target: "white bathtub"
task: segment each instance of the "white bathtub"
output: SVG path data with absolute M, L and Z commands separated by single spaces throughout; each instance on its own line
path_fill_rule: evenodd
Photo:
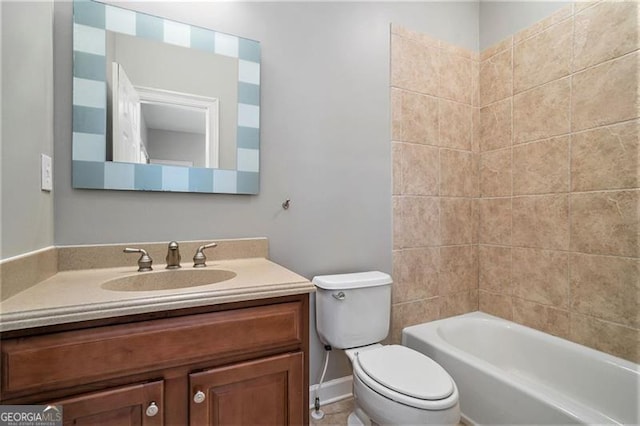
M 405 328 L 403 332 L 403 344 L 430 356 L 450 373 L 459 388 L 461 409 L 464 421 L 475 424 L 640 424 L 640 374 L 639 365 L 545 333 L 479 312 L 459 316 Z

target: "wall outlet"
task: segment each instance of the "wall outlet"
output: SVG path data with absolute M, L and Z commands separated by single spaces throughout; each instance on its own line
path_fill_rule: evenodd
M 49 192 L 52 191 L 53 186 L 52 163 L 52 158 L 45 154 L 41 154 L 41 190 Z

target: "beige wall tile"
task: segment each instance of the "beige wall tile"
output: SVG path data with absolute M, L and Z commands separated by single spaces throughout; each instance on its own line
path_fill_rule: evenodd
M 602 321 L 592 317 L 572 313 L 570 318 L 571 322 L 571 332 L 570 339 L 576 342 L 614 355 L 631 361 L 636 363 L 640 363 L 640 330 L 608 322 Z
M 571 127 L 570 116 L 571 83 L 569 78 L 564 78 L 518 94 L 513 98 L 513 121 L 514 143 L 519 143 L 548 138 L 554 136 L 568 133 Z
M 458 151 L 443 149 L 440 152 L 440 176 L 441 182 L 440 191 L 440 195 L 445 196 L 453 196 L 472 197 L 477 195 L 478 190 L 477 188 L 478 184 L 476 160 L 475 156 L 472 152 L 466 151 Z
M 573 75 L 572 80 L 573 89 L 572 100 L 572 127 L 574 131 L 586 129 L 636 118 L 639 116 L 638 76 L 639 58 L 639 53 L 635 52 L 612 61 L 607 62 Z
M 573 191 L 584 191 L 604 189 L 612 189 L 635 188 L 639 187 L 640 163 L 640 121 L 634 121 L 608 127 L 596 129 L 572 135 L 571 152 L 571 183 Z
M 392 139 L 398 141 L 437 145 L 438 141 L 439 126 L 438 119 L 438 98 L 427 96 L 396 89 L 392 89 Z
M 513 297 L 499 294 L 491 293 L 480 290 L 479 293 L 479 310 L 486 313 L 509 320 L 513 320 Z
M 526 300 L 565 309 L 569 308 L 569 283 L 568 278 L 569 266 L 568 253 L 564 252 L 513 247 L 513 277 L 514 295 Z
M 526 196 L 513 198 L 513 246 L 563 250 L 569 249 L 569 204 L 568 195 L 545 195 L 543 196 Z
M 413 197 L 405 196 L 400 198 L 401 207 L 400 240 L 403 248 L 416 247 L 434 246 L 438 245 L 440 240 L 439 231 L 439 202 L 437 198 L 433 197 Z
M 568 338 L 570 334 L 570 316 L 568 311 L 562 310 L 515 298 L 513 300 L 513 320 L 518 323 L 554 335 L 564 338 Z
M 480 194 L 484 197 L 489 197 L 512 196 L 512 148 L 507 148 L 499 150 L 487 152 L 483 152 L 480 156 Z
M 440 247 L 440 254 L 439 285 L 439 295 L 441 296 L 459 292 L 473 290 L 478 288 L 478 271 L 477 246 L 468 245 L 466 246 L 458 246 Z
M 618 191 L 587 193 L 575 193 L 571 195 L 571 250 L 585 253 L 627 256 L 640 256 L 639 243 L 640 222 L 639 217 L 640 193 L 639 189 L 630 191 Z
M 402 144 L 402 193 L 406 195 L 437 195 L 439 190 L 439 150 L 435 147 L 416 144 Z
M 480 63 L 480 97 L 481 105 L 485 106 L 512 95 L 512 50 L 508 49 L 489 58 Z
M 638 49 L 639 45 L 638 28 L 638 3 L 634 1 L 626 1 L 624 2 L 603 2 L 593 7 L 577 13 L 575 19 L 574 56 L 574 70 L 580 70 L 586 67 L 596 65 L 607 60 L 612 59 Z
M 480 55 L 480 60 L 484 61 L 495 55 L 511 48 L 513 43 L 513 36 L 508 36 L 508 37 L 483 50 Z
M 472 200 L 467 198 L 446 198 L 442 197 L 440 200 L 440 207 L 441 245 L 468 244 L 473 243 L 474 219 L 472 207 Z
M 439 145 L 444 147 L 465 150 L 471 150 L 472 132 L 472 116 L 473 108 L 469 105 L 447 100 L 439 99 L 439 112 L 440 130 Z
M 480 63 L 477 61 L 473 61 L 472 64 L 471 87 L 471 102 L 474 107 L 480 107 Z
M 590 255 L 571 253 L 571 282 L 572 310 L 584 314 L 619 323 L 636 328 L 640 328 L 640 259 Z
M 592 7 L 576 3 L 575 40 L 571 5 L 475 56 L 472 52 L 397 26 L 392 26 L 392 85 L 409 91 L 392 89 L 393 193 L 421 195 L 394 197 L 394 284 L 390 341 L 400 342 L 402 327 L 472 311 L 481 310 L 633 360 L 640 360 L 640 262 L 640 223 L 640 190 L 628 190 L 640 186 L 640 134 L 638 76 L 639 52 L 629 53 L 638 48 L 638 4 L 603 2 Z M 593 191 L 621 189 L 627 190 L 568 195 L 567 191 Z M 568 249 L 596 254 L 568 253 Z M 566 78 L 574 66 L 578 73 Z
M 480 220 L 479 229 L 479 242 L 483 244 L 511 245 L 512 219 L 512 202 L 510 198 L 496 198 L 494 199 L 480 199 L 478 204 Z
M 403 139 L 403 124 L 404 126 L 403 117 L 403 110 L 404 92 L 399 89 L 391 88 L 391 100 L 390 98 L 391 106 L 391 134 L 392 140 L 398 141 Z
M 473 60 L 477 55 L 477 53 L 466 48 L 445 42 L 446 41 L 440 41 L 440 48 L 442 49 L 442 53 L 454 55 L 467 59 Z
M 391 84 L 393 87 L 405 89 L 436 96 L 438 93 L 438 78 L 433 78 L 439 74 L 440 50 L 429 46 L 423 43 L 396 35 L 392 35 L 391 46 Z
M 440 41 L 425 34 L 421 32 L 415 31 L 394 23 L 391 23 L 391 33 L 399 36 L 419 42 L 421 44 L 434 49 L 438 49 L 440 46 Z
M 480 147 L 481 151 L 492 150 L 512 145 L 512 99 L 510 98 L 480 109 Z
M 439 248 L 418 248 L 412 249 L 397 250 L 393 252 L 393 270 L 392 303 L 398 303 L 438 296 L 438 290 Z
M 514 92 L 518 93 L 571 74 L 571 47 L 573 32 L 573 20 L 565 20 L 522 42 L 514 45 Z
M 578 0 L 573 3 L 574 7 L 574 13 L 576 14 L 582 10 L 593 6 L 603 0 Z
M 569 188 L 569 156 L 570 136 L 566 136 L 515 146 L 513 150 L 513 194 L 540 194 L 560 192 L 567 192 Z
M 405 227 L 402 209 L 402 197 L 398 196 L 392 196 L 392 204 L 393 226 L 393 249 L 399 249 L 404 247 L 404 231 Z
M 402 192 L 402 185 L 403 187 L 402 178 L 402 143 L 392 142 L 392 190 L 393 195 L 400 195 Z
M 571 16 L 573 12 L 571 4 L 558 10 L 547 17 L 513 35 L 514 43 L 519 43 L 555 24 Z
M 472 224 L 472 242 L 475 244 L 479 243 L 479 237 L 480 215 L 480 206 L 478 197 L 472 200 L 472 215 L 473 219 Z
M 447 99 L 451 99 L 471 106 L 472 100 L 471 84 L 472 80 L 472 60 L 468 59 L 441 51 L 441 57 L 440 80 L 440 96 Z
M 478 290 L 471 290 L 440 297 L 440 319 L 476 311 L 478 310 Z
M 393 304 L 391 311 L 390 343 L 395 344 L 400 344 L 402 336 L 402 329 L 408 326 L 415 325 L 436 320 L 439 318 L 439 303 L 438 298 L 431 298 L 399 304 Z
M 480 145 L 481 141 L 480 132 L 480 108 L 476 108 L 474 107 L 472 111 L 472 144 L 471 148 L 472 152 L 476 153 L 480 152 L 481 148 Z
M 503 247 L 479 245 L 479 288 L 488 291 L 505 295 L 512 295 L 512 270 L 511 247 Z

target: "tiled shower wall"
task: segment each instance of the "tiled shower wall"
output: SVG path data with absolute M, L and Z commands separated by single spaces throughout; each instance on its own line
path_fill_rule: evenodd
M 478 195 L 477 160 L 478 142 L 474 128 L 474 116 L 478 111 L 478 54 L 392 25 L 391 56 L 391 72 L 394 239 L 393 264 L 394 275 L 391 342 L 400 342 L 402 328 L 409 325 L 476 310 L 478 306 L 478 283 L 476 199 Z
M 634 2 L 574 3 L 482 52 L 480 56 L 396 27 L 392 29 L 392 118 L 394 241 L 394 272 L 392 341 L 400 341 L 401 327 L 478 309 L 521 323 L 636 362 L 640 361 L 640 261 L 639 118 L 638 73 L 640 58 L 638 34 L 638 5 Z
M 602 2 L 597 4 L 579 3 L 568 7 L 482 52 L 480 65 L 481 133 L 480 147 L 479 304 L 480 310 L 638 362 L 640 338 L 639 190 L 638 123 L 638 7 L 636 2 Z

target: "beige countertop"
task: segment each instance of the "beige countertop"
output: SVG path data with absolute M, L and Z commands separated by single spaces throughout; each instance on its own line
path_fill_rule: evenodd
M 305 278 L 264 258 L 245 258 L 241 259 L 209 261 L 206 270 L 219 269 L 235 272 L 236 277 L 217 283 L 176 289 L 145 291 L 118 291 L 101 288 L 104 282 L 118 278 L 138 274 L 164 274 L 164 265 L 154 265 L 154 271 L 139 273 L 133 266 L 96 269 L 63 271 L 0 302 L 0 331 L 5 331 L 104 318 L 250 300 L 314 292 L 314 286 Z M 184 266 L 179 272 L 194 270 L 189 266 Z

